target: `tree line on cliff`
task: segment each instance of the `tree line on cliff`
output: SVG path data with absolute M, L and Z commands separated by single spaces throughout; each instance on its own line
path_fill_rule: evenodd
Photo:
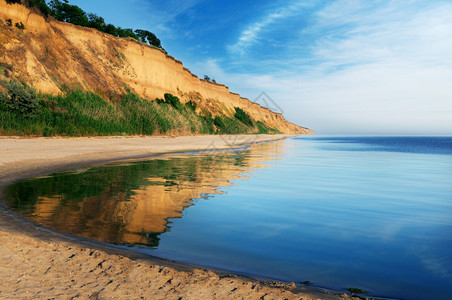
M 25 5 L 30 8 L 34 8 L 38 10 L 46 17 L 51 16 L 57 20 L 70 23 L 81 26 L 93 28 L 108 34 L 118 37 L 130 37 L 142 42 L 158 48 L 163 49 L 160 41 L 155 34 L 147 30 L 141 29 L 122 28 L 105 22 L 104 18 L 93 13 L 87 13 L 82 9 L 75 5 L 69 4 L 68 0 L 52 0 L 47 3 L 45 0 L 5 0 L 9 4 L 15 3 Z

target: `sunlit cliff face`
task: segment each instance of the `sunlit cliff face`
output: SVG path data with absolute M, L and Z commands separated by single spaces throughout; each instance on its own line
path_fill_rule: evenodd
M 131 39 L 117 38 L 90 28 L 81 27 L 51 19 L 46 20 L 41 16 L 34 13 L 24 6 L 15 4 L 6 4 L 5 0 L 0 0 L 0 41 L 0 63 L 8 68 L 7 77 L 23 80 L 42 92 L 56 94 L 60 93 L 63 84 L 69 87 L 92 91 L 105 98 L 114 95 L 126 93 L 126 87 L 139 96 L 151 100 L 163 97 L 165 93 L 170 93 L 180 98 L 183 103 L 191 100 L 197 103 L 200 108 L 207 109 L 214 116 L 221 114 L 232 117 L 235 112 L 234 106 L 242 108 L 256 121 L 260 121 L 269 127 L 277 129 L 282 133 L 312 133 L 311 131 L 286 121 L 281 115 L 230 92 L 226 86 L 201 80 L 184 67 L 182 63 L 160 50 Z M 24 23 L 26 29 L 22 30 L 5 25 L 8 19 Z
M 15 210 L 36 222 L 55 229 L 110 243 L 158 245 L 158 235 L 169 229 L 169 219 L 182 217 L 185 208 L 196 204 L 197 200 L 223 192 L 221 187 L 230 186 L 233 179 L 246 180 L 247 176 L 251 176 L 254 169 L 266 167 L 265 162 L 274 159 L 283 142 L 255 145 L 248 150 L 234 151 L 211 154 L 188 155 L 155 159 L 148 161 L 81 169 L 16 183 L 5 189 L 5 201 Z M 215 201 L 215 198 L 204 201 Z

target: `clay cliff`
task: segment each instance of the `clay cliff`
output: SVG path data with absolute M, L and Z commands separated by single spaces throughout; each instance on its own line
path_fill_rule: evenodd
M 200 79 L 184 67 L 182 63 L 161 50 L 129 38 L 118 38 L 93 29 L 56 21 L 50 17 L 46 18 L 22 5 L 8 4 L 4 0 L 0 0 L 0 70 L 5 74 L 0 74 L 8 79 L 18 79 L 26 82 L 41 92 L 55 94 L 61 93 L 64 87 L 77 88 L 93 92 L 107 99 L 113 95 L 123 94 L 129 89 L 140 97 L 151 100 L 162 97 L 167 92 L 179 97 L 182 102 L 193 101 L 201 107 L 209 110 L 213 116 L 220 113 L 229 116 L 234 116 L 234 107 L 242 108 L 256 121 L 260 121 L 269 127 L 277 129 L 282 133 L 297 134 L 309 134 L 314 132 L 286 121 L 283 116 L 229 91 L 228 87 Z M 17 28 L 14 23 L 24 23 L 24 29 Z M 9 18 L 14 26 L 7 26 Z

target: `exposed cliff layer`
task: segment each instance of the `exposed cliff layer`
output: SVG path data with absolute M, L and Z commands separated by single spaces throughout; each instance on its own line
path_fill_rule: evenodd
M 195 76 L 177 60 L 160 50 L 131 39 L 117 38 L 90 28 L 76 26 L 51 19 L 45 19 L 40 15 L 31 11 L 27 7 L 16 4 L 6 4 L 5 0 L 0 0 L 0 62 L 5 76 L 23 80 L 42 92 L 56 94 L 60 93 L 63 85 L 75 88 L 92 91 L 106 98 L 111 95 L 125 93 L 127 88 L 141 97 L 148 99 L 162 98 L 165 92 L 177 95 L 183 103 L 191 100 L 197 103 L 199 107 L 208 109 L 214 116 L 218 114 L 234 116 L 234 107 L 241 108 L 250 114 L 255 121 L 261 121 L 267 126 L 278 130 L 283 133 L 294 133 L 309 134 L 311 131 L 286 121 L 281 115 L 230 92 L 226 86 L 205 81 Z M 14 23 L 24 23 L 25 29 L 17 28 Z M 9 18 L 12 22 L 12 26 L 7 25 Z

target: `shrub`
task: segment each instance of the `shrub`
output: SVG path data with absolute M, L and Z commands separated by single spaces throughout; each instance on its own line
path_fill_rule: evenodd
M 204 133 L 210 133 L 210 134 L 214 133 L 214 129 L 213 125 L 214 123 L 214 119 L 210 116 L 212 115 L 208 115 L 206 116 L 200 116 L 204 124 Z
M 5 93 L 0 92 L 0 110 L 6 110 L 7 108 L 8 97 L 7 96 Z
M 248 126 L 254 126 L 254 124 L 249 115 L 244 111 L 240 108 L 236 107 L 235 108 L 236 111 L 234 117 L 243 123 Z
M 23 84 L 17 81 L 11 80 L 7 85 L 7 90 L 8 96 L 6 100 L 5 106 L 11 111 L 19 113 L 22 117 L 26 118 L 30 118 L 34 117 L 37 113 L 39 109 L 39 100 L 35 90 L 31 87 L 25 84 Z
M 19 29 L 24 30 L 25 28 L 24 24 L 21 22 L 19 23 L 15 23 L 15 26 Z
M 214 120 L 214 123 L 216 127 L 222 130 L 226 129 L 225 128 L 225 125 L 221 117 L 220 116 L 216 116 Z
M 154 101 L 158 104 L 162 104 L 165 103 L 165 100 L 164 100 L 160 98 L 156 98 Z
M 178 97 L 174 96 L 173 95 L 169 93 L 165 93 L 164 95 L 165 101 L 168 105 L 169 104 L 175 108 L 180 111 L 182 109 L 182 105 Z
M 191 100 L 185 103 L 186 108 L 187 107 L 193 111 L 196 111 L 197 105 L 196 103 Z

